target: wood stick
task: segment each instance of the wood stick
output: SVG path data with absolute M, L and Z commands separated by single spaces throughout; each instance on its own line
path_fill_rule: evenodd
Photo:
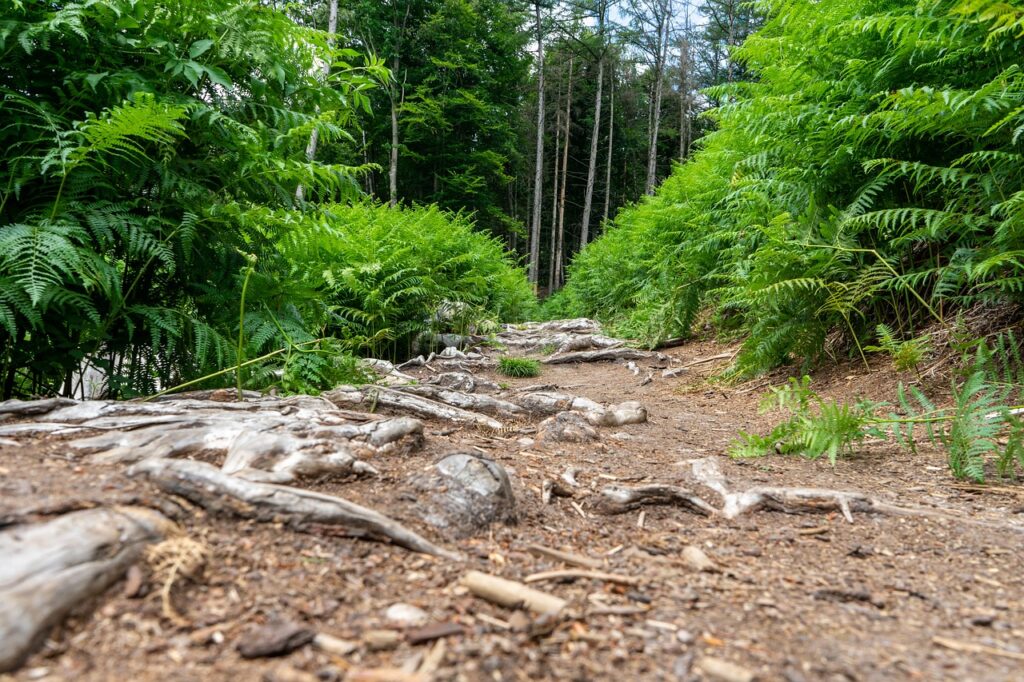
M 530 583 L 567 578 L 586 578 L 628 585 L 637 585 L 642 581 L 639 577 L 616 574 L 599 571 L 572 569 L 567 569 L 563 570 L 556 570 L 536 573 L 528 576 L 524 579 L 524 583 Z
M 600 560 L 578 554 L 563 551 L 547 547 L 537 544 L 529 544 L 526 549 L 531 553 L 540 556 L 544 556 L 550 558 L 569 564 L 585 568 L 596 569 L 602 568 L 603 564 Z
M 516 608 L 521 605 L 537 613 L 559 612 L 567 605 L 568 601 L 553 595 L 533 589 L 521 583 L 476 571 L 469 571 L 461 581 L 474 595 L 507 608 Z
M 962 652 L 991 655 L 1020 661 L 1024 661 L 1024 653 L 1009 651 L 1003 649 L 970 642 L 964 642 L 940 636 L 933 636 L 932 641 L 937 645 L 952 650 Z

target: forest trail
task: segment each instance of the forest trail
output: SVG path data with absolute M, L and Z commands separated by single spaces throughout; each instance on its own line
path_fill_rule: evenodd
M 0 680 L 518 680 L 1015 680 L 1024 666 L 1024 587 L 1019 558 L 1024 542 L 1024 491 L 995 485 L 983 489 L 951 482 L 942 454 L 925 449 L 913 455 L 879 441 L 833 466 L 792 456 L 736 461 L 724 455 L 737 430 L 765 430 L 773 419 L 756 411 L 762 393 L 785 376 L 730 387 L 706 381 L 735 351 L 714 342 L 695 342 L 628 361 L 545 364 L 536 378 L 511 379 L 496 374 L 493 349 L 401 369 L 436 396 L 434 377 L 457 364 L 470 371 L 476 386 L 461 385 L 468 395 L 486 395 L 516 408 L 522 396 L 561 393 L 582 398 L 570 427 L 598 437 L 585 443 L 544 439 L 556 426 L 535 412 L 503 418 L 501 427 L 421 417 L 423 442 L 411 423 L 378 422 L 349 437 L 372 474 L 342 460 L 331 460 L 338 470 L 294 484 L 381 511 L 423 540 L 460 558 L 439 557 L 357 537 L 329 523 L 296 521 L 280 510 L 257 514 L 267 496 L 231 503 L 211 485 L 167 495 L 147 476 L 126 476 L 126 462 L 81 455 L 73 439 L 114 433 L 127 440 L 156 423 L 181 425 L 168 415 L 148 415 L 146 424 L 31 432 L 47 415 L 19 413 L 0 423 L 0 520 L 9 536 L 76 508 L 103 505 L 154 507 L 173 517 L 184 532 L 164 553 L 152 552 L 88 606 L 80 605 L 19 670 Z M 840 509 L 791 514 L 765 509 L 729 519 L 678 505 L 648 504 L 610 515 L 605 489 L 665 485 L 687 488 L 716 509 L 715 480 L 693 475 L 717 467 L 733 492 L 779 485 L 858 492 L 895 506 L 935 510 L 936 516 L 865 513 L 851 504 L 852 524 Z M 496 522 L 470 536 L 427 524 L 434 464 L 450 453 L 478 454 L 505 467 L 515 501 L 516 523 Z M 556 617 L 507 608 L 480 597 L 464 579 L 471 570 L 521 582 L 567 603 Z M 888 396 L 897 378 L 880 366 L 873 373 L 834 367 L 815 378 L 823 397 Z M 290 416 L 288 438 L 308 438 L 316 418 L 327 424 L 322 401 L 254 402 L 243 414 Z M 396 416 L 384 392 L 371 396 L 326 394 L 354 424 L 368 407 Z M 639 400 L 648 414 L 644 423 L 605 425 L 608 406 Z M 219 466 L 224 460 L 210 439 L 190 456 Z M 196 399 L 181 416 L 236 404 Z M 267 490 L 298 471 L 275 465 Z M 596 577 L 537 576 L 555 570 L 600 572 Z M 549 345 L 507 351 L 543 358 Z M 13 588 L 0 567 L 0 593 Z M 90 559 L 94 562 L 110 558 L 108 545 Z

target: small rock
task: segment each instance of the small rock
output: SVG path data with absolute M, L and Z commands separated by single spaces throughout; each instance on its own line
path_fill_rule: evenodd
M 695 546 L 691 545 L 687 545 L 681 552 L 681 557 L 688 567 L 696 571 L 709 572 L 713 572 L 717 570 L 715 563 L 702 550 Z
M 696 670 L 704 674 L 707 679 L 719 682 L 753 682 L 755 676 L 753 672 L 736 664 L 721 659 L 710 657 L 702 657 L 697 660 L 694 666 Z
M 530 448 L 535 444 L 535 440 L 528 437 L 524 437 L 517 439 L 516 443 L 522 448 Z
M 508 618 L 508 622 L 512 630 L 518 632 L 524 632 L 530 627 L 532 620 L 527 612 L 521 610 L 517 610 Z
M 381 651 L 393 649 L 397 647 L 401 640 L 401 636 L 395 630 L 368 630 L 363 635 L 363 642 L 369 651 Z
M 564 411 L 541 422 L 538 428 L 539 440 L 543 442 L 566 442 L 581 443 L 594 441 L 598 438 L 598 434 L 585 417 L 575 412 Z
M 314 639 L 315 633 L 311 629 L 294 623 L 282 621 L 275 621 L 262 626 L 251 628 L 243 634 L 237 645 L 237 649 L 243 658 L 255 658 L 285 655 L 309 643 Z
M 421 625 L 428 620 L 428 616 L 426 612 L 419 608 L 405 603 L 397 603 L 390 606 L 385 613 L 385 618 L 392 623 L 401 626 L 410 626 Z
M 676 632 L 676 639 L 682 644 L 687 645 L 692 644 L 695 640 L 694 634 L 687 630 L 681 629 Z
M 680 367 L 675 368 L 671 368 L 663 370 L 661 374 L 662 378 L 674 378 L 689 372 L 688 368 Z
M 456 537 L 470 536 L 488 527 L 493 522 L 515 523 L 516 519 L 514 497 L 508 475 L 503 467 L 498 463 L 474 454 L 461 453 L 445 456 L 425 473 L 417 475 L 412 482 L 414 487 L 423 492 L 423 518 L 435 526 L 453 531 Z
M 317 633 L 313 640 L 313 646 L 320 650 L 333 655 L 342 657 L 350 655 L 359 648 L 359 644 L 353 641 L 341 639 L 325 633 Z
M 645 423 L 648 417 L 646 408 L 639 401 L 630 401 L 609 407 L 600 418 L 599 422 L 595 425 L 616 427 L 629 424 Z M 595 423 L 592 419 L 590 423 Z

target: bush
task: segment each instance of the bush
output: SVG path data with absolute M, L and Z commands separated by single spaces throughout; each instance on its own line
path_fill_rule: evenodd
M 326 206 L 314 216 L 291 229 L 279 245 L 288 269 L 285 275 L 321 293 L 319 301 L 324 307 L 324 333 L 338 337 L 350 350 L 378 357 L 394 358 L 409 355 L 416 337 L 423 333 L 471 333 L 490 321 L 518 321 L 530 315 L 537 304 L 524 273 L 506 254 L 498 240 L 475 231 L 471 222 L 461 215 L 447 213 L 435 207 L 397 208 L 364 203 Z

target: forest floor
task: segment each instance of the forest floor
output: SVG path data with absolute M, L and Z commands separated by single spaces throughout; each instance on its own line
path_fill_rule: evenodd
M 204 574 L 176 586 L 174 597 L 181 624 L 162 616 L 158 585 L 128 598 L 123 581 L 109 590 L 93 608 L 67 619 L 20 671 L 0 680 L 414 680 L 424 657 L 433 657 L 437 680 L 784 680 L 1020 680 L 1024 675 L 1024 487 L 1001 483 L 982 487 L 954 483 L 941 453 L 924 449 L 914 454 L 880 442 L 836 463 L 780 456 L 736 462 L 725 454 L 737 431 L 769 429 L 774 417 L 757 413 L 766 387 L 784 383 L 786 374 L 731 388 L 708 379 L 726 360 L 695 364 L 687 373 L 642 384 L 647 362 L 638 377 L 621 364 L 544 365 L 540 378 L 512 379 L 481 373 L 513 387 L 541 382 L 603 403 L 640 400 L 649 412 L 648 422 L 604 430 L 598 443 L 546 445 L 439 422 L 427 423 L 425 444 L 420 451 L 373 460 L 380 476 L 307 485 L 377 509 L 447 546 L 456 546 L 469 557 L 464 564 L 410 552 L 395 546 L 352 538 L 283 530 L 280 525 L 216 518 L 197 509 L 182 525 L 212 552 Z M 947 510 L 955 519 L 855 514 L 851 524 L 840 514 L 792 514 L 764 511 L 730 520 L 693 514 L 679 507 L 653 506 L 614 516 L 595 514 L 597 491 L 610 484 L 681 483 L 689 459 L 713 456 L 738 489 L 756 485 L 803 486 L 859 491 L 894 503 Z M 447 540 L 421 521 L 406 480 L 448 452 L 482 452 L 507 468 L 516 495 L 519 521 L 467 540 Z M 60 439 L 51 437 L 15 447 L 0 445 L 0 512 L 37 502 L 147 492 L 148 483 L 125 477 L 121 467 L 81 466 Z M 571 602 L 567 618 L 520 628 L 524 616 L 469 594 L 459 580 L 471 568 L 515 580 L 565 565 L 530 552 L 532 544 L 596 558 L 603 571 L 631 578 L 629 585 L 586 578 L 532 584 Z M 281 659 L 242 659 L 234 646 L 249 626 L 275 619 L 294 620 L 353 643 L 346 654 L 304 646 Z M 825 397 L 891 399 L 898 378 L 881 359 L 872 371 L 845 365 L 818 372 L 814 386 Z M 425 610 L 430 624 L 456 624 L 458 633 L 422 644 L 378 632 L 402 630 L 385 615 L 398 602 Z M 666 351 L 678 366 L 736 350 L 711 342 L 695 342 Z M 542 482 L 558 480 L 569 467 L 578 468 L 575 496 L 542 503 Z M 693 571 L 681 555 L 686 546 L 697 546 L 715 563 L 714 571 Z

